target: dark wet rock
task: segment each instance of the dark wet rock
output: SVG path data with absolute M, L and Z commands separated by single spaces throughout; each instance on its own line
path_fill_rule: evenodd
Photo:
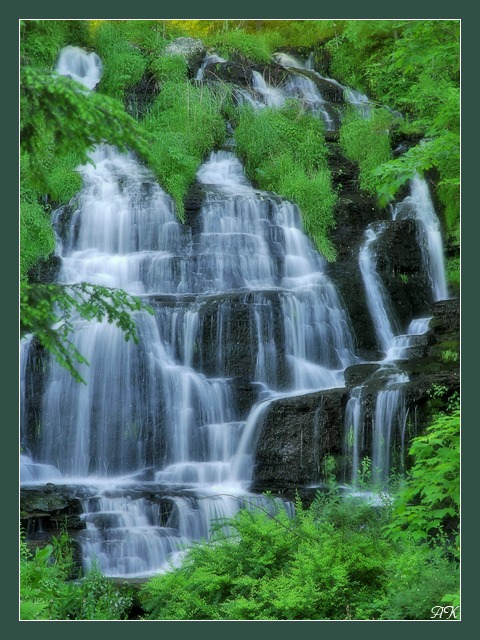
M 42 547 L 51 542 L 53 536 L 58 539 L 62 531 L 66 531 L 74 542 L 79 532 L 86 526 L 81 517 L 82 509 L 80 498 L 75 494 L 75 490 L 69 487 L 62 487 L 48 484 L 42 487 L 22 487 L 20 493 L 20 520 L 22 528 L 25 532 L 30 549 L 34 551 L 36 547 Z M 80 566 L 80 549 L 74 544 L 74 556 Z
M 405 333 L 412 318 L 425 317 L 433 301 L 430 283 L 423 267 L 423 260 L 418 238 L 417 222 L 411 219 L 389 221 L 386 225 L 385 231 L 380 235 L 376 245 L 377 258 L 376 262 L 378 274 L 387 290 L 399 323 L 400 333 Z
M 184 202 L 185 212 L 185 223 L 192 228 L 192 233 L 195 235 L 201 231 L 200 226 L 200 218 L 199 214 L 205 199 L 205 191 L 203 186 L 196 181 L 190 188 L 187 194 Z
M 48 284 L 58 281 L 58 274 L 60 270 L 62 261 L 60 256 L 53 254 L 46 258 L 41 258 L 29 272 L 28 275 L 29 281 L 37 283 Z
M 436 340 L 458 339 L 460 328 L 460 301 L 457 297 L 451 299 L 436 302 L 431 305 L 431 310 L 433 316 L 429 326 L 433 336 Z
M 144 117 L 153 101 L 158 94 L 160 89 L 159 85 L 154 76 L 146 72 L 138 82 L 127 90 L 124 101 L 126 110 L 133 118 L 140 119 Z
M 334 389 L 298 396 L 276 400 L 272 402 L 259 430 L 254 459 L 253 491 L 286 490 L 311 484 L 322 483 L 322 463 L 326 454 L 341 455 L 342 449 L 344 412 L 349 393 L 347 389 Z
M 47 382 L 47 374 L 50 363 L 49 355 L 41 345 L 37 338 L 33 338 L 29 344 L 27 358 L 25 373 L 23 402 L 22 411 L 24 418 L 21 425 L 21 444 L 23 451 L 28 451 L 33 454 L 35 453 L 38 437 L 37 429 L 39 424 L 41 424 L 41 414 L 44 388 Z
M 377 207 L 374 199 L 358 192 L 358 169 L 355 164 L 345 159 L 341 152 L 338 144 L 333 143 L 329 145 L 329 164 L 335 186 L 339 193 L 339 197 L 335 210 L 336 227 L 329 234 L 337 252 L 337 261 L 328 264 L 328 273 L 338 288 L 349 314 L 356 339 L 359 357 L 376 360 L 380 356 L 371 315 L 368 309 L 362 277 L 360 272 L 358 259 L 360 248 L 364 242 L 365 227 L 370 223 L 384 218 L 386 213 Z
M 376 372 L 380 369 L 381 365 L 378 363 L 367 363 L 363 364 L 353 365 L 346 369 L 344 373 L 346 386 L 350 388 L 356 387 L 361 385 Z

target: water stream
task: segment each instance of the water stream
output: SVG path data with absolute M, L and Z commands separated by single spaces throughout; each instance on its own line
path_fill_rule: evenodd
M 359 361 L 349 318 L 336 288 L 327 275 L 326 263 L 303 231 L 301 215 L 296 205 L 252 187 L 237 156 L 228 151 L 214 151 L 196 173 L 205 197 L 194 229 L 178 223 L 172 200 L 133 154 L 120 154 L 116 149 L 102 144 L 91 154 L 92 161 L 79 169 L 84 184 L 74 207 L 62 207 L 51 218 L 58 235 L 57 252 L 61 259 L 59 283 L 89 282 L 122 289 L 145 298 L 155 313 L 136 312 L 139 343 L 125 342 L 121 331 L 107 322 L 87 322 L 75 318 L 74 344 L 89 362 L 78 370 L 88 384 L 79 384 L 53 360 L 49 361 L 40 410 L 40 433 L 29 451 L 22 456 L 22 485 L 51 483 L 85 487 L 82 500 L 85 529 L 80 533 L 85 569 L 95 562 L 107 576 L 149 576 L 180 560 L 185 545 L 210 535 L 213 522 L 256 504 L 271 510 L 294 507 L 280 499 L 250 494 L 255 441 L 270 404 L 276 399 L 344 386 L 344 369 Z M 374 244 L 381 227 L 369 228 L 359 261 L 380 346 L 385 354 L 385 364 L 410 344 L 400 344 L 397 327 L 375 269 Z M 397 429 L 403 434 L 407 411 L 400 390 L 406 379 L 395 371 L 377 399 L 372 455 L 379 482 L 385 480 L 389 468 L 390 444 Z M 271 87 L 258 72 L 253 72 L 253 94 L 239 89 L 257 105 L 281 106 L 287 94 L 300 96 L 328 125 L 334 126 L 316 85 L 305 76 L 293 73 L 283 88 Z M 102 64 L 96 56 L 67 48 L 56 70 L 79 80 L 90 90 L 97 84 Z M 362 421 L 362 389 L 353 390 L 347 407 L 348 445 L 354 479 L 358 476 L 364 429 Z M 428 320 L 411 326 L 407 337 L 425 332 Z M 29 352 L 28 339 L 22 343 L 23 380 Z M 200 82 L 207 64 L 223 61 L 212 54 L 196 77 Z M 413 201 L 425 195 L 415 182 Z M 438 296 L 445 293 L 432 274 Z M 431 241 L 425 251 L 438 251 Z

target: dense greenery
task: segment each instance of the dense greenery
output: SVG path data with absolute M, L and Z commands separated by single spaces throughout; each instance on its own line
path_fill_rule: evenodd
M 133 314 L 142 304 L 125 293 L 85 283 L 63 287 L 32 282 L 32 268 L 55 249 L 50 218 L 52 207 L 69 201 L 82 185 L 77 168 L 96 144 L 106 141 L 122 150 L 132 149 L 146 162 L 175 201 L 179 217 L 183 221 L 185 196 L 205 155 L 225 141 L 225 114 L 235 126 L 236 147 L 251 180 L 261 188 L 274 191 L 300 205 L 306 230 L 329 260 L 336 256 L 327 234 L 334 224 L 335 201 L 322 122 L 291 103 L 280 109 L 233 108 L 227 84 L 213 88 L 194 83 L 184 58 L 164 55 L 166 44 L 179 35 L 198 37 L 227 58 L 266 64 L 278 48 L 312 50 L 330 76 L 368 94 L 372 101 L 371 117 L 362 120 L 353 110 L 344 117 L 339 140 L 345 156 L 358 163 L 360 187 L 387 204 L 415 173 L 427 174 L 437 182 L 436 192 L 444 207 L 445 228 L 451 250 L 459 247 L 459 21 L 447 20 L 304 21 L 300 20 L 47 21 L 31 20 L 20 23 L 21 72 L 20 303 L 22 333 L 32 333 L 80 381 L 76 365 L 85 361 L 72 342 L 72 316 L 116 323 L 130 340 L 136 338 Z M 459 412 L 453 407 L 434 416 L 428 429 L 410 444 L 411 470 L 394 497 L 376 509 L 351 499 L 344 500 L 334 491 L 327 497 L 318 496 L 311 508 L 305 511 L 299 501 L 293 520 L 280 510 L 273 518 L 256 508 L 240 511 L 225 528 L 220 522 L 211 541 L 190 548 L 182 567 L 148 581 L 142 591 L 142 603 L 150 619 L 429 619 L 433 604 L 458 604 L 459 508 Z M 95 570 L 76 582 L 71 548 L 65 536 L 33 555 L 21 544 L 21 619 L 125 619 L 131 604 L 131 594 L 118 590 Z M 52 73 L 58 53 L 66 43 L 92 47 L 101 55 L 105 71 L 97 92 L 87 92 L 74 81 Z M 137 120 L 124 109 L 130 91 L 142 80 L 149 82 L 154 96 Z M 449 281 L 458 280 L 459 260 L 454 256 L 449 263 Z M 397 144 L 407 145 L 403 155 L 394 153 Z
M 391 131 L 393 123 L 393 117 L 387 109 L 373 109 L 368 119 L 363 118 L 357 110 L 348 111 L 342 123 L 340 134 L 340 143 L 345 156 L 359 164 L 359 178 L 360 188 L 370 193 L 375 194 L 382 191 L 383 186 L 376 172 L 377 168 L 391 159 Z
M 88 573 L 83 579 L 77 580 L 72 543 L 67 534 L 63 531 L 59 538 L 53 537 L 52 543 L 31 554 L 23 538 L 20 547 L 20 620 L 125 620 L 132 606 L 132 596 L 129 588 L 118 589 L 95 568 Z
M 283 509 L 271 515 L 255 507 L 242 510 L 228 522 L 219 522 L 211 541 L 197 544 L 189 550 L 182 566 L 152 579 L 143 587 L 141 601 L 151 619 L 258 619 L 262 620 L 337 619 L 430 619 L 432 605 L 443 603 L 454 606 L 459 605 L 458 529 L 460 480 L 459 475 L 459 413 L 456 409 L 450 414 L 438 414 L 425 434 L 414 439 L 409 452 L 414 462 L 410 473 L 392 498 L 385 495 L 383 506 L 373 507 L 361 499 L 341 496 L 333 489 L 328 495 L 319 493 L 308 511 L 297 500 L 295 517 L 291 520 Z
M 314 240 L 319 250 L 329 259 L 333 259 L 335 255 L 334 249 L 328 238 L 328 231 L 334 224 L 333 214 L 336 196 L 332 188 L 331 175 L 327 165 L 327 150 L 324 140 L 324 128 L 322 120 L 303 112 L 300 106 L 293 102 L 281 109 L 265 108 L 257 112 L 247 105 L 239 109 L 239 118 L 235 133 L 238 153 L 244 161 L 247 173 L 254 182 L 264 189 L 274 191 L 298 204 L 302 213 L 306 231 Z
M 398 109 L 403 115 L 403 121 L 398 125 L 397 136 L 421 142 L 412 146 L 400 158 L 377 168 L 379 191 L 384 201 L 391 199 L 399 187 L 415 174 L 434 169 L 438 175 L 437 192 L 445 207 L 446 230 L 454 240 L 459 238 L 459 194 L 460 174 L 459 153 L 460 63 L 459 48 L 460 24 L 458 20 L 405 20 L 401 21 L 367 20 L 363 21 L 349 21 L 340 36 L 328 42 L 327 46 L 332 56 L 331 73 L 346 84 L 365 91 L 369 97 L 392 108 Z

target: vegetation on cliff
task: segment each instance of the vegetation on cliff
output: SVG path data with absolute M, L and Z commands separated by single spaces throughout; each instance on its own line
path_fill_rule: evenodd
M 278 21 L 46 21 L 28 20 L 21 23 L 20 309 L 22 334 L 31 332 L 80 381 L 75 365 L 85 360 L 69 340 L 73 312 L 89 320 L 106 318 L 124 330 L 126 339 L 135 339 L 134 313 L 142 302 L 124 293 L 85 283 L 68 287 L 36 282 L 31 270 L 54 251 L 54 236 L 50 220 L 52 209 L 69 201 L 82 186 L 77 168 L 96 144 L 104 142 L 132 150 L 149 166 L 175 202 L 180 220 L 184 221 L 184 201 L 201 161 L 226 140 L 226 118 L 234 127 L 237 150 L 253 183 L 294 201 L 302 211 L 305 228 L 327 259 L 335 260 L 335 249 L 329 238 L 337 197 L 332 184 L 323 125 L 292 102 L 280 109 L 235 107 L 227 83 L 214 88 L 196 83 L 184 58 L 165 54 L 166 45 L 178 36 L 194 36 L 225 57 L 245 65 L 270 63 L 272 54 L 279 49 L 313 54 L 322 71 L 349 86 L 364 91 L 372 101 L 372 113 L 366 120 L 352 110 L 344 117 L 339 136 L 344 155 L 359 165 L 359 188 L 377 196 L 381 207 L 390 201 L 416 172 L 434 180 L 450 254 L 450 282 L 459 282 L 459 22 L 454 20 Z M 142 604 L 149 619 L 429 619 L 434 604 L 458 604 L 459 514 L 459 407 L 453 405 L 433 414 L 429 428 L 410 444 L 411 472 L 379 509 L 343 499 L 333 489 L 328 497 L 319 496 L 308 511 L 298 501 L 295 519 L 280 511 L 273 518 L 256 509 L 243 510 L 228 523 L 219 523 L 212 541 L 196 544 L 187 554 L 183 566 L 148 582 L 142 590 Z M 94 571 L 79 584 L 72 583 L 72 558 L 66 539 L 33 555 L 21 544 L 21 612 L 23 619 L 125 619 L 132 601 Z M 86 92 L 71 79 L 51 75 L 59 52 L 67 43 L 94 49 L 101 55 L 105 71 L 97 92 Z M 134 116 L 125 109 L 139 85 L 148 86 L 148 100 Z

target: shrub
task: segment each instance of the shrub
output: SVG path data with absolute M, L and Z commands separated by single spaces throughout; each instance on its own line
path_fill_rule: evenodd
M 261 63 L 265 63 L 270 61 L 272 55 L 282 43 L 282 38 L 280 34 L 274 31 L 264 31 L 256 33 L 247 33 L 242 30 L 231 30 L 206 38 L 206 41 L 210 47 L 215 48 L 222 56 L 230 56 L 234 54 L 240 55 L 250 61 Z
M 150 619 L 220 619 L 265 620 L 424 619 L 430 617 L 431 607 L 439 603 L 444 594 L 454 592 L 458 587 L 458 571 L 456 565 L 450 562 L 438 551 L 406 539 L 393 544 L 382 535 L 382 529 L 390 514 L 389 507 L 374 508 L 353 498 L 342 499 L 335 493 L 326 496 L 318 495 L 311 508 L 305 512 L 298 501 L 296 517 L 289 519 L 284 511 L 277 511 L 272 517 L 257 509 L 242 510 L 229 521 L 230 534 L 218 528 L 216 536 L 209 542 L 199 543 L 189 550 L 182 566 L 152 579 L 142 587 L 140 599 Z
M 387 535 L 393 540 L 399 540 L 406 536 L 421 541 L 433 541 L 445 547 L 447 551 L 458 558 L 459 552 L 459 540 L 458 535 L 460 499 L 460 415 L 457 407 L 450 416 L 445 414 L 437 416 L 433 423 L 426 429 L 425 434 L 414 438 L 409 451 L 414 460 L 406 485 L 397 497 L 392 521 L 386 528 Z
M 120 590 L 94 568 L 81 580 L 72 582 L 72 578 L 76 578 L 73 560 L 73 553 L 71 541 L 65 531 L 57 538 L 53 537 L 52 543 L 41 549 L 37 549 L 34 556 L 28 549 L 24 539 L 21 540 L 20 555 L 20 619 L 25 620 L 121 620 L 127 618 L 132 602 L 130 590 Z
M 184 198 L 190 185 L 194 182 L 197 169 L 207 153 L 222 142 L 225 136 L 225 124 L 222 117 L 222 110 L 229 95 L 220 90 L 215 93 L 207 87 L 193 86 L 186 78 L 186 65 L 172 55 L 157 64 L 157 72 L 163 81 L 162 89 L 143 121 L 143 126 L 150 139 L 150 163 L 163 186 L 174 198 L 180 220 L 184 221 Z

